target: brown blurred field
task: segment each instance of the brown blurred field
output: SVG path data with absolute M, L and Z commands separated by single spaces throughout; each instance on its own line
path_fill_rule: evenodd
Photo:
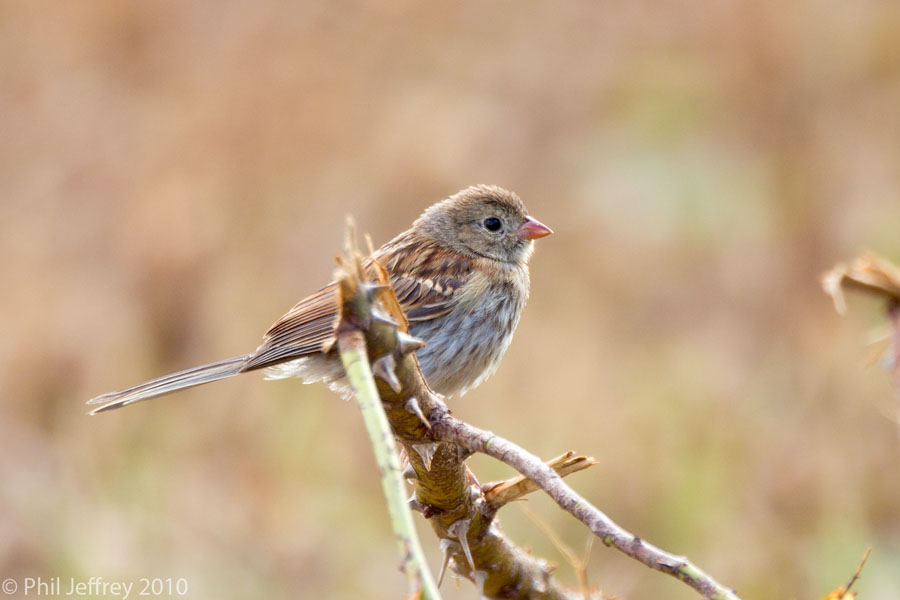
M 379 244 L 407 226 L 427 204 L 476 182 L 513 188 L 557 234 L 540 242 L 532 266 L 532 297 L 504 366 L 491 381 L 453 404 L 457 414 L 550 457 L 571 448 L 597 457 L 600 464 L 570 482 L 622 525 L 667 550 L 685 554 L 746 598 L 815 599 L 848 579 L 867 544 L 874 549 L 859 586 L 861 600 L 900 598 L 900 447 L 893 390 L 886 372 L 869 364 L 868 338 L 882 321 L 878 303 L 853 298 L 849 318 L 838 317 L 817 284 L 820 272 L 868 247 L 900 259 L 900 3 L 888 2 L 744 1 L 687 5 L 675 2 L 476 3 L 1 2 L 0 21 L 0 578 L 34 576 L 137 581 L 140 577 L 185 577 L 193 598 L 401 598 L 405 589 L 374 466 L 356 409 L 319 387 L 246 376 L 95 418 L 85 416 L 84 399 L 169 371 L 249 351 L 275 318 L 330 277 L 348 212 Z M 590 563 L 590 581 L 621 598 L 695 598 L 691 589 L 598 546 Z M 507 534 L 559 564 L 559 577 L 576 581 L 561 555 L 515 505 L 501 514 Z M 577 550 L 585 544 L 584 528 L 537 496 L 529 504 Z M 491 461 L 475 458 L 472 466 L 485 481 L 509 474 Z M 446 598 L 474 598 L 473 586 L 448 582 Z M 437 569 L 437 545 L 423 524 L 423 540 Z

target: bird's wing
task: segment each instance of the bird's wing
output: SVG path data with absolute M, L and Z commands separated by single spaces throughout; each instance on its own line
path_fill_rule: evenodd
M 332 283 L 300 301 L 270 327 L 264 336 L 263 342 L 249 358 L 243 369 L 247 371 L 258 369 L 319 352 L 332 343 L 337 316 L 336 295 L 336 285 Z
M 455 297 L 455 290 L 462 284 L 457 280 L 447 277 L 437 277 L 421 278 L 403 274 L 391 277 L 392 286 L 408 321 L 412 323 L 425 321 L 446 315 L 452 310 Z
M 471 261 L 466 258 L 434 249 L 418 247 L 415 251 L 406 244 L 380 253 L 378 259 L 389 271 L 392 285 L 407 319 L 412 323 L 430 320 L 447 314 L 458 297 L 458 291 L 465 283 L 471 272 Z M 336 285 L 332 283 L 297 303 L 266 332 L 263 342 L 251 356 L 243 368 L 244 372 L 259 369 L 330 349 L 334 343 L 334 332 L 337 318 Z M 430 268 L 422 269 L 426 263 Z
M 458 300 L 461 289 L 470 278 L 473 271 L 472 259 L 458 253 L 442 248 L 433 242 L 424 242 L 413 236 L 401 235 L 382 249 L 377 258 L 389 273 L 392 286 L 406 317 L 411 323 L 425 321 L 446 315 Z

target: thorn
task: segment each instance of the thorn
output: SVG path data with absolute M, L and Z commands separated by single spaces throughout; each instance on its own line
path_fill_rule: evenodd
M 363 284 L 362 288 L 370 302 L 382 296 L 386 292 L 390 289 L 388 286 L 382 284 L 374 283 L 370 283 L 368 282 Z
M 406 410 L 412 414 L 416 415 L 429 431 L 432 427 L 430 423 L 426 418 L 417 400 L 413 395 L 406 402 Z M 395 392 L 399 392 L 399 390 L 395 390 Z
M 451 548 L 457 543 L 447 539 L 441 539 L 440 543 L 440 547 L 442 554 L 442 562 L 437 583 L 437 586 L 440 587 L 447 568 L 451 559 Z
M 484 591 L 484 586 L 487 576 L 487 571 L 473 571 L 473 578 L 478 589 L 480 598 L 485 598 Z
M 407 501 L 407 503 L 410 509 L 421 513 L 425 519 L 429 519 L 442 512 L 441 510 L 429 504 L 420 502 L 414 492 Z
M 402 472 L 404 479 L 410 480 L 414 480 L 418 479 L 418 476 L 411 464 L 407 463 Z
M 386 382 L 395 393 L 400 393 L 402 386 L 398 379 L 395 370 L 397 365 L 392 354 L 386 354 L 372 362 L 372 367 L 374 374 Z
M 457 450 L 457 457 L 459 461 L 464 461 L 475 453 L 467 449 L 457 445 L 456 452 Z
M 476 487 L 481 488 L 480 484 L 472 471 L 467 466 L 466 471 L 466 477 L 471 487 Z
M 468 485 L 467 487 L 469 494 L 469 498 L 471 502 L 477 505 L 478 502 L 484 502 L 482 496 L 481 487 L 477 482 L 477 481 L 472 484 Z
M 409 354 L 418 350 L 426 345 L 425 341 L 398 330 L 397 335 L 398 350 L 401 356 Z
M 473 575 L 477 574 L 473 559 L 467 538 L 467 533 L 472 519 L 464 518 L 456 521 L 448 527 L 448 531 L 452 534 L 456 536 L 463 550 L 473 574 Z
M 395 320 L 380 309 L 380 308 L 373 306 L 370 311 L 371 317 L 371 322 L 396 328 L 400 326 Z
M 412 447 L 420 457 L 426 469 L 430 471 L 432 461 L 437 447 L 437 443 L 424 443 L 422 444 L 411 444 Z

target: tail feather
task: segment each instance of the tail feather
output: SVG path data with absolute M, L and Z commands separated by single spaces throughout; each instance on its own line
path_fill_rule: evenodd
M 240 372 L 251 355 L 243 355 L 165 375 L 122 390 L 105 394 L 89 400 L 87 404 L 103 404 L 91 411 L 91 415 L 125 406 L 137 402 L 164 395 L 184 388 L 191 387 L 234 376 Z

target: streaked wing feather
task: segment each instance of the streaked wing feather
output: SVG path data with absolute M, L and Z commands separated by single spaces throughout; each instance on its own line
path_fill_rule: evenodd
M 421 242 L 408 231 L 386 245 L 380 253 L 379 259 L 391 274 L 391 283 L 409 322 L 425 321 L 446 315 L 452 308 L 458 297 L 458 291 L 468 280 L 472 271 L 472 263 L 469 258 L 440 247 L 436 242 Z
M 335 321 L 337 317 L 336 302 L 336 289 L 334 284 L 329 284 L 298 303 L 266 331 L 263 342 L 256 350 L 243 369 L 248 371 L 262 368 L 288 360 L 319 352 L 333 338 Z
M 404 276 L 398 276 L 391 279 L 395 292 L 407 318 L 411 322 L 425 321 L 445 315 L 452 309 L 453 301 L 453 294 L 435 290 L 433 280 L 430 286 L 426 285 L 422 280 Z
M 467 281 L 472 269 L 471 261 L 467 258 L 440 248 L 435 244 L 422 243 L 402 234 L 379 251 L 378 258 L 391 274 L 391 282 L 401 306 L 410 322 L 419 322 L 441 317 L 451 311 L 458 296 L 457 292 Z M 336 299 L 336 285 L 332 283 L 299 302 L 268 330 L 262 343 L 245 364 L 243 371 L 255 370 L 323 351 L 332 345 L 337 316 Z

